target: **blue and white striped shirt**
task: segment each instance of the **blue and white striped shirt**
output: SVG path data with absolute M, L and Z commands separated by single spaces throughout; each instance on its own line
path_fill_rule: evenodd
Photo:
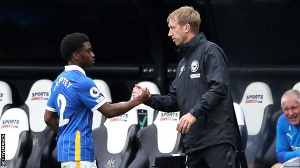
M 57 145 L 58 161 L 94 161 L 94 149 L 92 133 L 92 124 L 93 112 L 99 112 L 96 110 L 106 102 L 105 97 L 101 93 L 91 78 L 87 77 L 84 70 L 78 66 L 74 65 L 70 65 L 65 67 L 65 71 L 60 74 L 54 82 L 51 89 L 51 95 L 48 101 L 46 109 L 58 113 L 59 121 L 59 125 L 57 139 Z

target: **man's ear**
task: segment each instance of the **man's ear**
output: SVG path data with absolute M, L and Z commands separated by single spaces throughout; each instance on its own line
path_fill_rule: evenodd
M 78 60 L 80 55 L 76 52 L 75 51 L 72 55 L 72 57 L 74 60 Z
M 186 33 L 190 32 L 190 24 L 188 23 L 184 25 L 184 29 Z

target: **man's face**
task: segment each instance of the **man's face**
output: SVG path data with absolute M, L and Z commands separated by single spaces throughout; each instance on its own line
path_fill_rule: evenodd
M 95 56 L 93 52 L 92 53 L 92 48 L 90 42 L 86 42 L 82 44 L 84 45 L 83 46 L 78 54 L 80 55 L 80 61 L 81 67 L 92 67 L 94 63 L 95 59 Z
M 284 114 L 289 122 L 294 125 L 300 125 L 300 103 L 298 102 L 296 97 L 292 99 L 286 99 L 286 100 L 282 102 L 281 106 L 284 113 Z
M 169 31 L 168 36 L 171 37 L 171 38 L 176 45 L 177 46 L 179 46 L 183 44 L 188 42 L 187 37 L 186 26 L 181 26 L 178 24 L 177 17 L 173 18 L 171 18 L 169 19 L 168 28 L 169 26 Z

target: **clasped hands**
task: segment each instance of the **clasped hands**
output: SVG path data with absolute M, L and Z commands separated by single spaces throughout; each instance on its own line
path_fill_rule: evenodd
M 151 95 L 148 89 L 140 86 L 139 85 L 135 85 L 134 89 L 133 87 L 132 95 L 132 99 L 139 99 L 143 102 L 142 103 L 149 99 Z

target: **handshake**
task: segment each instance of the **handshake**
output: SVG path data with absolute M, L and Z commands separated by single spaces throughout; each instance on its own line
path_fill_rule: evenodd
M 145 88 L 138 85 L 135 85 L 134 89 L 133 87 L 132 95 L 132 99 L 137 99 L 143 103 L 144 102 L 150 98 L 151 96 L 150 92 L 149 92 L 148 88 L 145 87 Z

